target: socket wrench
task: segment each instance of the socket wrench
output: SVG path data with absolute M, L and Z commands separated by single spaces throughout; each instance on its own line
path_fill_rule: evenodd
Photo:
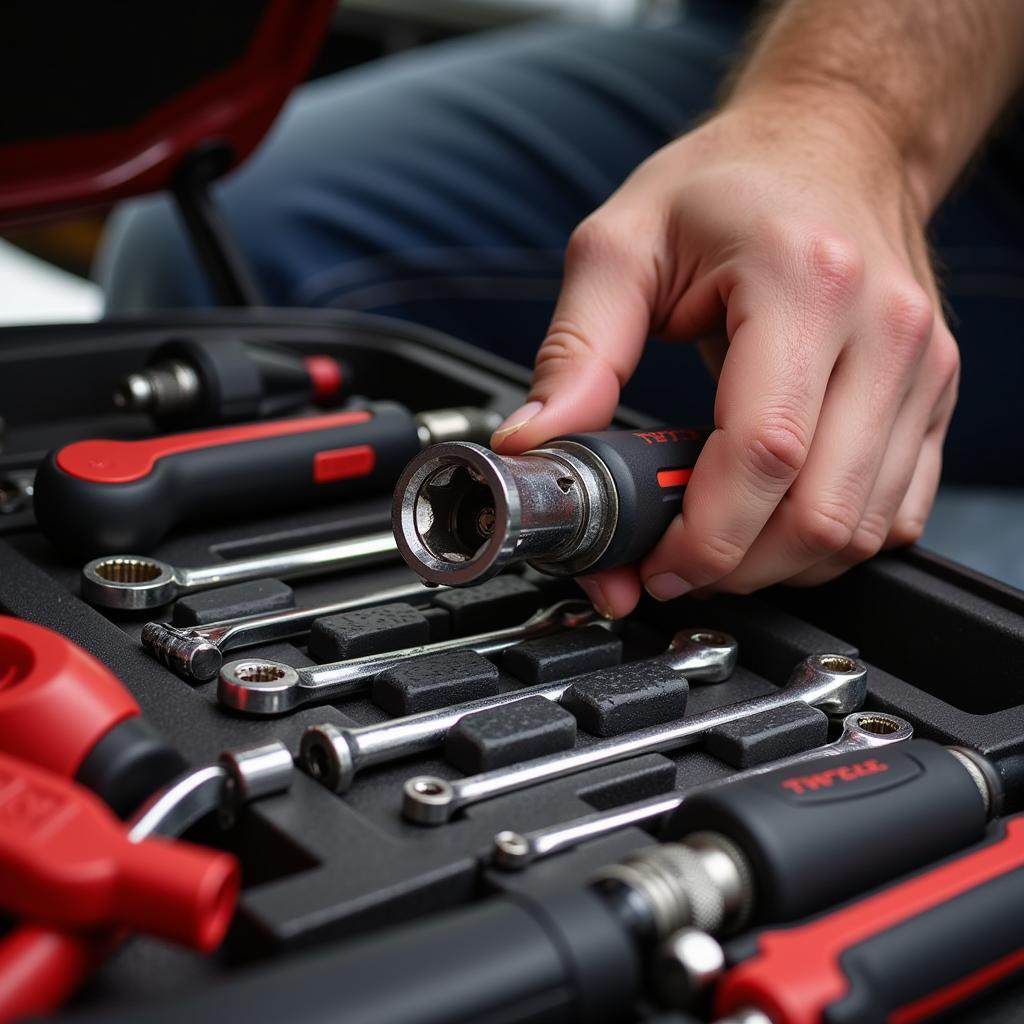
M 245 616 L 193 627 L 178 627 L 169 622 L 149 622 L 143 627 L 142 644 L 157 660 L 186 679 L 203 682 L 214 678 L 222 666 L 225 651 L 308 634 L 315 619 L 359 609 L 419 598 L 428 598 L 448 588 L 427 588 L 417 581 L 357 597 L 316 607 Z
M 572 848 L 583 842 L 619 831 L 625 828 L 655 822 L 676 809 L 692 794 L 745 778 L 824 757 L 845 754 L 856 750 L 876 748 L 912 738 L 914 729 L 905 719 L 882 712 L 855 712 L 844 718 L 842 735 L 831 743 L 767 762 L 716 780 L 671 793 L 660 795 L 607 811 L 595 812 L 565 824 L 523 833 L 505 830 L 495 836 L 492 864 L 506 870 L 521 870 L 535 861 Z
M 218 701 L 234 710 L 259 715 L 275 715 L 289 712 L 303 705 L 318 703 L 363 692 L 376 676 L 403 662 L 425 655 L 465 650 L 474 651 L 485 656 L 497 653 L 521 641 L 592 623 L 597 617 L 589 601 L 565 600 L 540 610 L 528 619 L 514 626 L 463 637 L 410 647 L 384 654 L 376 654 L 303 668 L 297 670 L 283 663 L 245 659 L 231 662 L 221 670 L 218 680 Z
M 425 751 L 442 744 L 448 731 L 462 717 L 477 712 L 486 711 L 535 696 L 559 702 L 577 677 L 518 689 L 437 710 L 424 712 L 364 727 L 339 727 L 329 723 L 308 727 L 302 737 L 299 761 L 304 770 L 335 792 L 345 792 L 350 788 L 357 773 L 364 768 Z M 666 653 L 652 660 L 667 664 L 691 681 L 720 682 L 732 675 L 736 662 L 738 645 L 732 637 L 714 630 L 691 628 L 676 632 Z
M 105 556 L 91 560 L 83 568 L 81 578 L 82 597 L 93 605 L 117 610 L 132 611 L 159 607 L 188 594 L 217 587 L 268 577 L 282 579 L 306 577 L 337 571 L 361 568 L 398 560 L 397 545 L 390 531 L 372 534 L 196 567 L 176 567 L 157 559 L 132 554 Z
M 860 708 L 867 694 L 867 668 L 859 661 L 839 654 L 819 654 L 807 658 L 798 665 L 784 687 L 773 693 L 713 710 L 680 721 L 657 725 L 575 749 L 453 781 L 434 776 L 416 776 L 406 781 L 403 790 L 403 815 L 411 822 L 422 825 L 440 825 L 450 820 L 455 813 L 477 802 L 641 754 L 665 752 L 698 742 L 710 729 L 802 701 L 832 714 L 848 714 Z

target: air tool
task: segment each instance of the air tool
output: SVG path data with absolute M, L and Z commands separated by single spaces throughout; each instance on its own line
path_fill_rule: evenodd
M 692 428 L 663 428 L 654 430 L 615 430 L 567 435 L 550 441 L 542 448 L 517 456 L 502 456 L 465 440 L 438 444 L 416 456 L 404 470 L 395 491 L 391 520 L 402 557 L 427 583 L 462 586 L 488 579 L 512 564 L 526 562 L 539 571 L 554 576 L 575 576 L 634 562 L 650 551 L 679 510 L 684 490 L 710 429 Z

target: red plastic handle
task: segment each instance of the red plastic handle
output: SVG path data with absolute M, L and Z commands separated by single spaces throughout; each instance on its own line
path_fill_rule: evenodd
M 355 410 L 316 417 L 287 419 L 207 430 L 165 435 L 137 441 L 121 441 L 109 439 L 93 439 L 76 442 L 61 449 L 56 456 L 57 466 L 70 476 L 96 483 L 119 484 L 140 480 L 149 475 L 161 458 L 196 450 L 365 423 L 373 418 L 373 414 L 365 410 Z
M 108 731 L 125 719 L 140 715 L 139 705 L 109 670 L 68 639 L 48 629 L 13 617 L 0 616 L 0 751 L 69 777 L 74 776 L 85 757 Z
M 71 781 L 0 754 L 0 907 L 23 918 L 67 928 L 120 927 L 151 934 L 208 952 L 221 942 L 233 914 L 239 884 L 240 868 L 232 856 L 185 843 L 155 838 L 132 843 L 125 828 L 94 795 Z

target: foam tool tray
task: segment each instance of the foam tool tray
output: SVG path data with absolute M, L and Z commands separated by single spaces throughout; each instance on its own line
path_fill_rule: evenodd
M 687 715 L 772 691 L 803 656 L 823 652 L 858 655 L 869 664 L 869 706 L 906 716 L 920 736 L 977 747 L 1012 766 L 1024 753 L 1024 595 L 919 551 L 885 555 L 816 591 L 775 590 L 751 597 L 643 604 L 616 637 L 599 629 L 561 642 L 535 642 L 490 664 L 467 654 L 406 668 L 378 679 L 373 695 L 342 700 L 275 718 L 248 718 L 219 707 L 214 683 L 190 684 L 159 664 L 139 644 L 146 620 L 206 621 L 269 604 L 309 607 L 411 580 L 403 566 L 208 593 L 154 613 L 110 615 L 86 605 L 77 594 L 80 565 L 63 559 L 22 512 L 0 516 L 0 610 L 59 630 L 108 665 L 135 695 L 150 723 L 197 765 L 227 748 L 280 737 L 294 752 L 310 724 L 365 725 L 429 704 L 574 675 L 627 684 L 642 695 L 609 711 L 598 691 L 566 707 L 531 705 L 508 715 L 463 725 L 444 750 L 364 770 L 343 797 L 301 774 L 289 793 L 251 806 L 229 841 L 244 863 L 244 885 L 239 911 L 223 952 L 207 959 L 148 940 L 133 940 L 105 967 L 71 1007 L 118 1008 L 135 999 L 161 1000 L 244 967 L 468 903 L 499 891 L 554 883 L 577 884 L 593 870 L 652 840 L 648 832 L 633 827 L 509 874 L 486 863 L 495 832 L 552 826 L 588 813 L 727 774 L 779 743 L 816 745 L 821 723 L 788 721 L 754 727 L 676 755 L 648 754 L 478 804 L 442 828 L 419 828 L 400 817 L 402 783 L 414 774 L 446 776 L 596 739 L 592 731 L 618 730 L 675 712 L 671 682 L 627 666 L 663 650 L 674 630 L 694 625 L 728 630 L 739 640 L 739 665 L 729 682 L 691 687 Z M 217 312 L 197 323 L 185 317 L 73 327 L 6 330 L 0 336 L 0 406 L 7 424 L 0 470 L 26 473 L 46 449 L 86 436 L 138 436 L 147 421 L 113 414 L 108 402 L 117 378 L 142 365 L 150 348 L 184 331 L 268 341 L 339 355 L 352 367 L 359 394 L 406 403 L 416 410 L 471 403 L 507 412 L 523 399 L 525 372 L 438 335 L 397 323 L 352 316 Z M 437 596 L 424 613 L 400 608 L 319 622 L 311 637 L 243 652 L 300 667 L 341 654 L 353 655 L 508 624 L 574 590 L 574 585 L 525 574 L 502 578 L 491 588 Z M 173 534 L 152 554 L 176 564 L 198 564 L 386 528 L 390 496 L 266 518 L 245 517 Z M 965 1010 L 959 1020 L 1011 1021 L 1020 987 Z M 644 420 L 623 411 L 622 425 L 644 425 Z

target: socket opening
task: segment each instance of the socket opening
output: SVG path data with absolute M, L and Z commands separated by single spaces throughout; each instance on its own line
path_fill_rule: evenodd
M 235 667 L 234 676 L 243 683 L 269 683 L 282 679 L 286 674 L 286 670 L 280 666 L 263 663 L 247 663 Z
M 841 673 L 847 673 L 854 672 L 857 667 L 853 660 L 844 656 L 838 655 L 821 655 L 818 660 L 820 666 L 824 669 L 832 672 Z
M 890 717 L 881 715 L 864 714 L 857 718 L 857 726 L 866 732 L 876 735 L 891 735 L 901 730 L 902 725 Z
M 427 779 L 422 779 L 414 781 L 412 788 L 416 793 L 425 796 L 440 796 L 445 793 L 447 788 L 441 782 Z
M 137 584 L 150 582 L 158 578 L 164 572 L 162 564 L 149 560 L 136 558 L 118 557 L 103 560 L 95 564 L 93 568 L 95 573 L 105 581 L 118 584 Z
M 426 479 L 416 496 L 414 514 L 417 534 L 424 547 L 436 558 L 452 564 L 461 564 L 473 560 L 493 536 L 497 520 L 495 496 L 492 489 L 466 464 L 449 464 L 439 468 Z
M 706 630 L 702 630 L 691 634 L 690 638 L 693 642 L 713 646 L 723 646 L 729 643 L 728 638 L 723 634 L 718 632 Z
M 304 765 L 312 777 L 319 780 L 324 780 L 329 776 L 331 767 L 327 753 L 320 743 L 311 743 L 305 748 Z

